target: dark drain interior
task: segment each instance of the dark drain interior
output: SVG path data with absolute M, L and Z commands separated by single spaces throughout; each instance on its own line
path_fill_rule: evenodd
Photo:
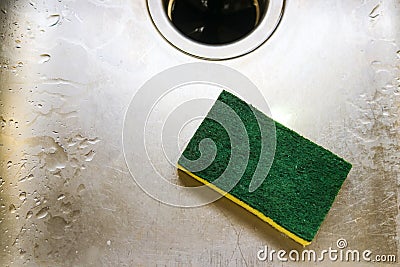
M 183 34 L 187 37 L 193 40 L 204 44 L 217 45 L 232 43 L 246 36 L 256 28 L 261 20 L 267 8 L 268 0 L 163 0 L 165 10 L 173 25 Z

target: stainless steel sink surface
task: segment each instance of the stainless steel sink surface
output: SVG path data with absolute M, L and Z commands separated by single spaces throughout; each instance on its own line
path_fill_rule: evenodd
M 151 10 L 151 4 L 168 9 L 163 1 L 129 0 L 0 0 L 0 266 L 393 266 L 390 255 L 399 256 L 399 192 L 400 178 L 399 174 L 400 40 L 400 1 L 380 0 L 307 1 L 303 0 L 269 1 L 273 5 L 280 1 L 285 5 L 261 18 L 272 18 L 265 31 L 257 31 L 264 20 L 243 41 L 221 49 L 212 45 L 202 45 L 176 32 L 164 9 Z M 141 112 L 128 113 L 131 102 L 142 90 L 146 82 L 169 69 L 187 63 L 217 64 L 249 79 L 267 104 L 273 118 L 352 163 L 353 167 L 314 241 L 305 249 L 238 206 L 223 198 L 208 204 L 190 208 L 171 205 L 150 196 L 136 180 L 142 178 L 163 197 L 176 196 L 196 201 L 202 198 L 201 194 L 184 194 L 177 190 L 157 189 L 158 175 L 177 185 L 185 184 L 176 172 L 175 163 L 168 162 L 158 138 L 168 114 L 177 119 L 186 114 L 177 108 L 184 99 L 193 100 L 190 110 L 203 117 L 221 88 L 214 84 L 187 85 L 185 90 L 175 90 L 169 95 L 160 95 L 160 107 L 154 107 L 152 114 Z M 371 251 L 371 261 L 347 262 L 326 258 L 322 261 L 282 261 L 277 258 L 262 261 L 259 250 L 296 251 L 313 250 L 318 254 L 329 248 L 344 252 L 350 250 Z M 123 133 L 126 117 L 130 122 L 146 118 L 146 155 L 138 152 L 133 145 L 143 140 L 135 134 L 143 129 L 132 127 Z M 201 120 L 195 119 L 182 126 L 178 141 L 165 133 L 165 142 L 177 141 L 181 150 Z M 152 162 L 154 169 L 145 168 L 148 159 Z M 202 105 L 196 104 L 199 98 L 208 98 Z M 132 165 L 142 167 L 139 173 L 132 170 Z

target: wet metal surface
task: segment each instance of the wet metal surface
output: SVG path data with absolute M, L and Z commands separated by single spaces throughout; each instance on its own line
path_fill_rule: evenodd
M 134 182 L 125 163 L 121 139 L 124 114 L 135 91 L 148 79 L 167 68 L 185 63 L 201 61 L 182 53 L 167 43 L 154 28 L 143 0 L 52 1 L 48 0 L 11 1 L 1 0 L 0 8 L 0 266 L 216 266 L 347 266 L 387 266 L 382 263 L 348 263 L 327 261 L 322 263 L 260 262 L 257 258 L 257 251 L 266 245 L 271 249 L 304 249 L 246 211 L 224 199 L 202 207 L 187 209 L 164 205 L 145 194 Z M 319 251 L 337 246 L 338 238 L 345 238 L 350 249 L 371 250 L 374 254 L 399 255 L 399 166 L 400 46 L 400 3 L 396 1 L 300 1 L 287 1 L 281 24 L 268 42 L 251 54 L 232 60 L 219 62 L 245 74 L 261 91 L 270 106 L 274 118 L 352 163 L 353 168 L 313 243 L 307 248 Z M 171 180 L 178 179 L 176 172 L 170 172 Z

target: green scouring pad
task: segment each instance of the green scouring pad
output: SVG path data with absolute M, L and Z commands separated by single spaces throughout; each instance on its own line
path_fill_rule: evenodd
M 273 120 L 256 109 L 230 93 L 223 91 L 195 133 L 182 154 L 178 162 L 178 168 L 236 203 L 254 214 L 280 231 L 304 246 L 311 243 L 349 172 L 351 168 L 351 164 L 327 150 Z M 274 123 L 276 146 L 269 172 L 265 173 L 263 177 L 255 177 L 261 173 L 256 171 L 260 158 L 262 147 L 260 133 L 260 125 Z M 217 183 L 218 179 L 228 167 L 233 167 L 228 163 L 232 158 L 232 152 L 239 153 L 249 147 L 249 153 L 243 153 L 245 165 L 243 172 L 233 170 L 229 172 L 229 177 L 237 182 L 232 188 L 226 183 Z M 226 121 L 234 120 L 232 112 L 228 112 L 224 106 L 233 110 L 245 127 L 245 131 L 234 131 L 234 138 L 242 138 L 244 141 L 232 147 L 232 137 L 221 123 L 215 120 L 216 116 Z M 199 169 L 197 160 L 206 152 L 216 150 L 211 163 L 203 169 Z M 250 190 L 252 179 L 261 179 L 262 183 L 254 190 Z M 202 142 L 207 139 L 214 142 Z M 218 101 L 224 105 L 217 105 Z

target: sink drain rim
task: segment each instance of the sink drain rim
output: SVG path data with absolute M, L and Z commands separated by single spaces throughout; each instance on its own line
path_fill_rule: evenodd
M 177 30 L 168 17 L 165 11 L 163 4 L 161 0 L 147 0 L 147 6 L 150 17 L 154 25 L 163 38 L 180 51 L 195 57 L 210 60 L 220 60 L 236 58 L 247 54 L 257 49 L 270 38 L 280 23 L 283 13 L 285 0 L 272 0 L 268 1 L 268 6 L 257 27 L 249 34 L 245 37 L 232 43 L 217 45 L 209 45 L 200 43 L 188 38 Z

